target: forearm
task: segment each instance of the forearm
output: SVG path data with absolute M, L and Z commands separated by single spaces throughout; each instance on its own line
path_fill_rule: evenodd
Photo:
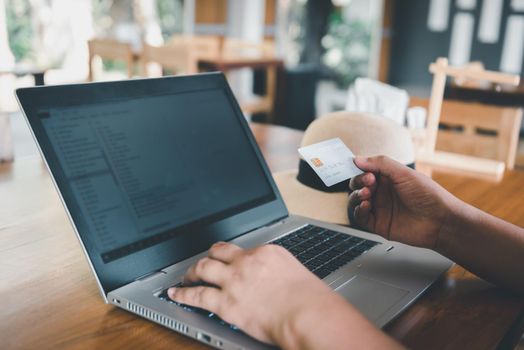
M 396 342 L 373 325 L 351 305 L 337 295 L 330 295 L 323 298 L 319 298 L 319 302 L 307 305 L 294 316 L 291 322 L 284 328 L 279 341 L 281 347 L 285 349 L 367 349 L 402 349 L 401 345 Z
M 451 214 L 440 232 L 436 250 L 453 260 L 470 271 L 491 282 L 520 294 L 524 294 L 524 257 L 524 229 L 499 219 L 465 203 L 461 202 L 457 206 L 451 209 Z

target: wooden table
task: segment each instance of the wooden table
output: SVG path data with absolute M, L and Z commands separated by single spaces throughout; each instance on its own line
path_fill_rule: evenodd
M 244 68 L 265 70 L 266 74 L 266 79 L 265 84 L 266 90 L 266 94 L 259 99 L 247 102 L 240 101 L 241 109 L 246 113 L 268 113 L 268 122 L 273 120 L 276 95 L 277 73 L 284 65 L 283 59 L 272 55 L 220 55 L 213 57 L 199 57 L 198 62 L 199 70 L 206 71 L 221 71 L 226 74 L 233 70 Z
M 155 324 L 103 303 L 92 275 L 45 168 L 38 157 L 18 159 L 12 165 L 6 164 L 0 165 L 0 301 L 0 349 L 29 349 L 33 348 L 66 349 L 206 349 L 204 345 Z M 387 332 L 409 347 L 416 349 L 477 349 L 510 348 L 523 331 L 524 301 L 477 278 L 456 265 L 444 276 L 419 300 L 386 328 Z M 461 176 L 435 173 L 434 178 L 458 197 L 482 209 L 524 227 L 524 171 L 507 172 L 502 182 L 498 184 Z M 296 167 L 298 160 L 296 151 L 303 133 L 280 127 L 253 124 L 252 129 L 272 171 Z M 486 251 L 486 260 L 491 254 Z
M 0 71 L 0 75 L 14 75 L 18 77 L 29 75 L 33 75 L 34 85 L 37 86 L 41 86 L 45 85 L 45 81 L 44 76 L 46 72 L 46 69 L 31 66 L 23 65 L 18 65 L 10 70 Z
M 276 55 L 264 53 L 249 49 L 243 50 L 236 50 L 231 53 L 224 52 L 220 48 L 220 53 L 215 55 L 206 54 L 201 56 L 197 54 L 197 65 L 200 72 L 220 71 L 227 75 L 232 71 L 244 68 L 255 70 L 264 70 L 266 74 L 265 87 L 265 95 L 250 101 L 238 101 L 241 107 L 243 112 L 251 114 L 258 113 L 267 113 L 269 122 L 273 120 L 276 96 L 276 90 L 278 70 L 284 67 L 284 60 Z M 137 51 L 131 53 L 132 57 L 131 60 L 136 63 L 139 63 L 142 55 L 142 51 Z

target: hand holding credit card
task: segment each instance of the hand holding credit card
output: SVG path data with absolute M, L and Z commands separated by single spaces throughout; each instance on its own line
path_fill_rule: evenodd
M 307 162 L 324 183 L 328 187 L 336 184 L 363 173 L 363 171 L 356 167 L 353 161 L 355 156 L 347 146 L 338 137 L 324 141 L 297 149 L 303 160 Z

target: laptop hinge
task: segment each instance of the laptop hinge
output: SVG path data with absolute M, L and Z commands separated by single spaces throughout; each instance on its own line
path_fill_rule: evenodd
M 147 273 L 135 279 L 135 281 L 143 281 L 148 280 L 150 279 L 166 273 L 165 271 L 159 270 L 160 271 L 155 271 Z
M 272 221 L 266 225 L 265 225 L 261 227 L 268 228 L 272 228 L 279 225 L 282 225 L 286 220 L 289 216 L 286 216 L 282 217 Z
M 284 223 L 284 219 L 280 218 L 281 219 L 278 219 L 264 226 L 264 228 L 274 228 L 276 226 L 280 225 Z

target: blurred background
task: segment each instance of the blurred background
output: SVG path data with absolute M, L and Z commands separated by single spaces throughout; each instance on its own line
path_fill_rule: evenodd
M 490 70 L 524 76 L 524 0 L 172 0 L 0 0 L 0 119 L 0 141 L 10 138 L 15 158 L 35 154 L 36 151 L 13 96 L 13 89 L 26 86 L 123 79 L 220 70 L 225 73 L 247 118 L 253 121 L 276 124 L 304 130 L 311 121 L 329 112 L 344 109 L 368 110 L 388 115 L 388 110 L 405 96 L 425 99 L 430 95 L 433 77 L 427 67 L 439 57 L 448 57 L 449 65 Z M 524 87 L 469 83 L 448 79 L 445 98 L 487 103 L 499 106 L 523 107 Z M 409 124 L 405 110 L 412 105 L 406 101 L 402 111 L 389 117 L 409 127 L 424 127 L 423 119 Z

